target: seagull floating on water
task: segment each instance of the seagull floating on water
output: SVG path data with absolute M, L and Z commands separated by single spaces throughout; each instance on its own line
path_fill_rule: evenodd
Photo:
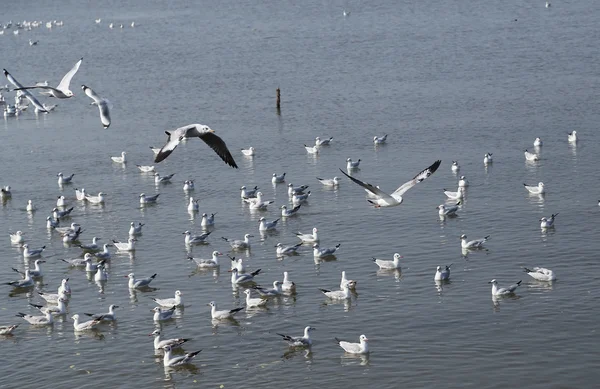
M 171 178 L 175 175 L 175 173 L 164 176 L 162 176 L 157 172 L 155 172 L 154 175 L 154 180 L 156 184 L 165 183 L 170 183 Z
M 353 343 L 341 340 L 336 337 L 335 339 L 338 344 L 346 353 L 353 354 L 365 354 L 369 353 L 368 339 L 364 334 L 359 336 L 359 343 Z
M 540 159 L 538 154 L 529 152 L 526 148 L 524 154 L 527 161 L 539 161 L 539 159 Z
M 205 213 L 202 214 L 201 224 L 200 222 L 201 227 L 205 227 L 214 226 L 215 220 L 215 216 L 216 214 L 214 213 L 209 216 Z
M 206 304 L 211 307 L 211 318 L 217 320 L 233 319 L 235 314 L 244 309 L 243 307 L 236 308 L 229 310 L 218 310 L 217 308 L 217 304 L 213 301 L 209 302 L 211 303 Z
M 243 186 L 240 188 L 241 192 L 241 197 L 242 199 L 246 199 L 255 198 L 259 188 L 256 185 L 253 189 L 249 189 L 245 186 Z
M 281 216 L 284 217 L 289 217 L 293 216 L 297 214 L 301 206 L 301 204 L 294 206 L 293 209 L 289 210 L 288 209 L 286 205 L 282 205 L 280 208 L 281 210 Z
M 452 161 L 452 163 L 451 168 L 452 172 L 456 173 L 460 170 L 460 166 L 459 166 L 457 161 Z
M 20 280 L 8 282 L 7 284 L 12 286 L 16 288 L 26 288 L 30 287 L 34 285 L 34 282 L 30 274 L 30 272 L 27 268 L 24 273 L 24 278 Z
M 181 296 L 184 294 L 179 290 L 175 290 L 174 298 L 166 298 L 162 299 L 156 298 L 152 298 L 152 300 L 156 302 L 159 305 L 165 307 L 180 307 L 184 306 L 183 300 Z
M 327 297 L 334 300 L 346 300 L 351 298 L 351 295 L 350 295 L 348 283 L 347 283 L 343 285 L 342 290 L 333 291 L 319 288 L 320 291 Z
M 358 169 L 361 161 L 361 159 L 359 159 L 356 161 L 352 161 L 352 159 L 351 158 L 347 158 L 347 170 L 353 170 Z
M 281 219 L 276 219 L 272 221 L 268 221 L 263 217 L 262 216 L 259 220 L 259 231 L 265 231 L 272 230 L 276 229 L 277 222 Z
M 257 270 L 251 273 L 247 274 L 239 274 L 238 269 L 234 268 L 229 271 L 232 273 L 231 279 L 231 283 L 234 284 L 241 284 L 245 283 L 252 282 L 255 276 L 256 276 L 260 273 L 261 269 L 257 269 Z
M 576 132 L 575 130 L 568 134 L 568 141 L 573 143 L 577 142 L 578 138 L 577 137 L 577 130 Z
M 443 204 L 441 204 L 435 209 L 438 209 L 438 214 L 441 216 L 455 216 L 461 202 L 459 200 L 455 205 L 451 206 L 447 206 Z
M 23 232 L 21 231 L 17 231 L 15 234 L 11 233 L 9 234 L 11 242 L 11 243 L 15 244 L 19 244 L 24 242 L 25 241 Z
M 116 247 L 118 251 L 126 252 L 131 251 L 135 251 L 135 242 L 138 240 L 132 237 L 129 237 L 127 242 L 120 242 L 113 239 L 113 243 L 115 247 Z
M 531 186 L 524 183 L 525 189 L 531 194 L 539 194 L 537 195 L 545 194 L 545 187 L 543 183 L 544 182 L 539 182 L 537 186 Z
M 465 175 L 461 176 L 458 182 L 458 187 L 460 187 L 465 188 L 469 186 L 469 183 L 465 176 L 463 176 Z
M 400 269 L 400 259 L 404 258 L 398 253 L 393 254 L 393 260 L 386 260 L 378 259 L 373 257 L 372 260 L 378 265 L 380 269 Z
M 167 310 L 163 310 L 162 308 L 157 306 L 150 311 L 154 312 L 153 319 L 155 322 L 169 320 L 171 319 L 176 309 L 176 307 L 174 306 Z
M 377 145 L 383 144 L 386 142 L 388 134 L 384 134 L 386 135 L 380 137 L 374 136 L 373 141 L 374 144 Z
M 136 166 L 142 173 L 146 173 L 155 172 L 155 166 L 151 165 L 152 166 L 146 165 L 136 165 Z
M 64 176 L 62 172 L 60 172 L 57 174 L 58 178 L 58 185 L 63 185 L 72 183 L 72 180 L 75 174 L 76 173 L 74 173 L 69 176 L 68 177 Z
M 191 191 L 195 189 L 194 182 L 193 180 L 186 180 L 184 181 L 183 190 L 186 191 Z
M 354 182 L 363 187 L 368 193 L 373 195 L 374 197 L 366 200 L 376 207 L 388 207 L 400 205 L 403 201 L 402 195 L 417 184 L 428 178 L 437 170 L 441 163 L 440 159 L 419 173 L 411 180 L 405 183 L 389 195 L 378 188 L 370 184 L 361 181 L 355 178 L 350 176 L 340 169 L 341 172 Z
M 145 224 L 138 222 L 138 225 L 137 225 L 133 222 L 130 223 L 129 235 L 132 236 L 141 235 L 142 233 L 142 228 Z
M 282 285 L 281 285 L 283 293 L 292 294 L 296 292 L 296 284 L 292 281 L 289 280 L 289 273 L 285 270 L 283 280 Z
M 251 295 L 251 289 L 247 289 L 243 291 L 246 295 L 246 308 L 253 308 L 262 307 L 266 305 L 268 301 L 267 297 L 263 298 L 264 297 L 258 298 L 252 298 Z
M 199 206 L 198 201 L 200 200 L 195 199 L 192 197 L 190 197 L 189 200 L 187 210 L 190 212 L 198 212 L 199 210 Z
M 219 267 L 219 261 L 218 257 L 223 255 L 221 252 L 214 250 L 211 258 L 198 258 L 188 257 L 188 260 L 194 261 L 196 264 L 198 268 L 215 268 Z
M 154 336 L 154 348 L 158 350 L 164 348 L 165 346 L 169 346 L 173 348 L 179 347 L 186 342 L 190 340 L 190 339 L 185 338 L 161 339 L 161 332 L 159 329 L 155 329 L 152 333 L 147 336 Z
M 338 244 L 333 248 L 321 248 L 317 242 L 313 246 L 313 253 L 314 257 L 321 258 L 329 256 L 334 255 L 341 245 L 342 244 Z
M 442 266 L 437 266 L 436 272 L 434 276 L 434 280 L 437 281 L 445 281 L 449 280 L 450 274 L 450 267 L 453 265 L 451 264 L 444 267 L 446 268 L 442 270 Z
M 276 173 L 273 173 L 272 178 L 272 183 L 276 184 L 277 183 L 281 183 L 285 182 L 285 177 L 286 173 L 285 172 L 281 175 L 277 175 Z
M 333 179 L 325 179 L 317 177 L 316 179 L 322 184 L 325 186 L 334 187 L 338 186 L 340 182 L 338 177 L 334 177 Z
M 485 166 L 486 165 L 491 164 L 493 162 L 492 155 L 494 154 L 490 153 L 486 153 L 483 161 Z
M 182 356 L 171 356 L 172 347 L 168 345 L 163 347 L 164 351 L 164 355 L 163 362 L 164 367 L 173 367 L 185 365 L 190 363 L 193 358 L 203 350 L 199 350 L 194 352 L 188 353 Z
M 465 191 L 464 187 L 459 186 L 455 192 L 451 191 L 446 190 L 448 189 L 443 189 L 444 193 L 449 199 L 454 200 L 463 200 Z
M 321 138 L 317 136 L 315 139 L 315 146 L 326 146 L 330 145 L 330 144 L 333 139 L 333 137 L 331 137 L 327 139 L 321 139 Z
M 540 227 L 543 229 L 550 228 L 554 227 L 554 222 L 555 218 L 558 214 L 557 212 L 556 214 L 552 214 L 550 218 L 542 217 L 540 220 Z
M 119 308 L 119 306 L 117 305 L 111 304 L 113 305 L 110 305 L 107 313 L 101 314 L 97 314 L 83 313 L 86 315 L 95 319 L 103 321 L 115 321 L 116 317 L 115 308 Z
M 25 320 L 32 325 L 39 326 L 44 325 L 51 325 L 55 322 L 52 315 L 49 311 L 42 316 L 34 316 L 27 314 L 25 314 L 20 312 L 15 316 L 20 317 L 21 317 Z
M 98 319 L 94 319 L 81 323 L 79 321 L 80 318 L 78 314 L 72 315 L 74 331 L 83 331 L 92 330 L 96 328 L 102 321 L 101 317 Z
M 285 246 L 281 243 L 277 243 L 276 248 L 276 254 L 279 256 L 296 254 L 298 249 L 303 244 L 302 242 L 292 246 Z
M 296 235 L 299 239 L 301 239 L 303 243 L 319 243 L 318 231 L 316 227 L 312 229 L 312 234 L 304 234 L 300 232 L 297 232 Z
M 483 248 L 485 243 L 489 238 L 490 237 L 489 235 L 484 237 L 485 238 L 475 240 L 467 241 L 467 235 L 463 234 L 460 236 L 461 242 L 461 247 L 464 249 L 476 249 Z
M 223 237 L 221 238 L 224 240 L 228 242 L 233 250 L 243 250 L 250 249 L 250 243 L 249 238 L 254 236 L 249 234 L 245 234 L 244 236 L 244 240 L 234 240 Z
M 114 162 L 119 163 L 126 163 L 127 161 L 126 157 L 126 153 L 127 152 L 123 151 L 120 157 L 116 156 L 111 156 L 111 160 Z
M 157 275 L 158 274 L 153 274 L 153 275 L 147 278 L 140 279 L 136 279 L 134 273 L 131 273 L 124 277 L 129 278 L 128 285 L 130 289 L 138 288 L 147 287 L 151 282 Z
M 496 280 L 494 279 L 488 282 L 492 284 L 492 296 L 498 297 L 499 296 L 505 296 L 509 295 L 514 294 L 514 292 L 521 283 L 522 282 L 521 280 L 517 282 L 517 283 L 505 288 L 498 288 L 498 284 Z
M 549 269 L 540 267 L 535 267 L 532 269 L 524 268 L 524 271 L 530 276 L 535 279 L 539 281 L 555 281 L 556 277 L 553 271 Z
M 308 146 L 305 144 L 304 143 L 304 147 L 308 154 L 318 154 L 319 152 L 320 146 L 317 145 L 313 146 Z
M 45 249 L 46 245 L 41 247 L 42 248 L 30 249 L 28 244 L 26 243 L 22 245 L 23 249 L 23 254 L 24 258 L 30 258 L 39 257 Z
M 13 331 L 17 328 L 18 328 L 19 324 L 15 325 L 5 326 L 0 326 L 0 335 L 11 335 Z
M 144 193 L 139 194 L 140 204 L 144 205 L 147 204 L 151 204 L 156 203 L 160 193 L 152 196 L 148 196 Z
M 536 138 L 533 143 L 534 147 L 541 147 L 543 144 L 543 140 L 542 142 L 541 138 L 537 137 Z
M 278 333 L 276 334 L 283 338 L 283 340 L 287 342 L 290 347 L 310 347 L 312 343 L 310 336 L 310 332 L 316 328 L 308 326 L 304 330 L 304 335 L 300 337 L 294 337 Z
M 255 155 L 255 151 L 254 147 L 250 146 L 252 147 L 250 147 L 246 149 L 241 149 L 241 152 L 246 156 L 253 156 Z

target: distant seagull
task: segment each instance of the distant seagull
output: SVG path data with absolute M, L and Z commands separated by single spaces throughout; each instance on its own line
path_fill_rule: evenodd
M 321 248 L 318 243 L 314 243 L 313 246 L 313 253 L 314 257 L 321 258 L 330 256 L 334 255 L 339 248 L 340 248 L 341 244 L 337 244 L 335 247 L 331 248 Z
M 536 138 L 533 143 L 534 147 L 541 147 L 543 144 L 542 140 L 540 139 L 542 138 L 537 137 Z
M 457 161 L 452 161 L 452 165 L 451 168 L 452 172 L 456 173 L 460 170 L 460 166 L 459 166 Z
M 188 257 L 188 260 L 193 261 L 195 262 L 198 268 L 205 269 L 217 268 L 220 266 L 219 261 L 219 256 L 223 255 L 221 252 L 214 250 L 211 258 L 198 258 Z
M 240 196 L 241 194 L 241 198 L 245 199 L 250 198 L 255 198 L 258 190 L 259 189 L 256 185 L 253 189 L 249 189 L 245 186 L 243 186 L 239 189 L 241 190 Z
M 310 332 L 316 328 L 308 326 L 304 330 L 304 336 L 300 337 L 295 337 L 278 333 L 276 334 L 283 338 L 283 340 L 287 342 L 290 347 L 310 347 L 312 343 L 310 336 Z
M 206 240 L 208 236 L 212 233 L 211 231 L 203 233 L 199 235 L 193 235 L 190 231 L 186 231 L 183 233 L 185 236 L 184 241 L 186 245 L 191 246 L 189 245 L 203 244 L 207 244 Z
M 325 296 L 333 300 L 347 300 L 351 298 L 350 292 L 349 290 L 349 286 L 347 283 L 342 286 L 342 290 L 331 291 L 326 289 L 318 288 Z
M 146 165 L 136 165 L 136 166 L 141 172 L 146 173 L 155 172 L 155 168 L 152 164 L 152 166 Z
M 437 266 L 436 272 L 434 276 L 434 280 L 437 281 L 445 281 L 449 280 L 450 274 L 450 267 L 453 265 L 451 264 L 444 267 L 446 268 L 442 270 L 442 266 Z
M 334 177 L 333 179 L 325 179 L 317 177 L 317 179 L 320 183 L 324 185 L 324 186 L 335 187 L 339 186 L 339 182 L 340 182 L 338 177 Z
M 551 7 L 551 3 L 548 1 L 546 1 L 545 6 L 546 8 L 550 8 Z
M 102 19 L 100 17 L 99 19 L 95 19 L 95 23 L 98 24 L 100 24 Z
M 32 46 L 38 45 L 39 41 L 39 40 L 34 41 L 30 39 L 29 40 L 29 45 Z
M 58 185 L 63 185 L 72 183 L 72 180 L 75 174 L 74 173 L 67 177 L 68 176 L 64 176 L 62 172 L 60 172 L 57 174 L 58 178 Z
M 444 193 L 448 198 L 448 199 L 455 200 L 463 200 L 465 191 L 464 187 L 459 186 L 455 192 L 451 191 L 446 190 L 448 189 L 443 189 Z
M 165 131 L 168 136 L 167 143 L 164 145 L 156 156 L 154 162 L 158 163 L 167 158 L 184 138 L 188 138 L 197 137 L 204 141 L 211 149 L 216 152 L 223 161 L 232 167 L 236 168 L 238 167 L 233 158 L 224 141 L 218 136 L 214 132 L 210 127 L 200 124 L 191 124 L 189 125 L 178 128 L 171 132 Z
M 17 231 L 15 234 L 11 233 L 9 234 L 11 242 L 11 243 L 16 244 L 20 244 L 24 242 L 25 240 L 23 235 L 24 235 L 22 231 Z
M 155 329 L 152 333 L 147 336 L 154 336 L 154 348 L 158 350 L 168 345 L 173 348 L 179 347 L 186 342 L 190 340 L 190 339 L 185 338 L 161 339 L 161 332 L 159 329 Z
M 165 299 L 152 298 L 157 304 L 163 307 L 180 307 L 184 306 L 183 300 L 181 296 L 184 294 L 179 290 L 176 290 L 173 298 L 163 298 Z
M 351 12 L 344 9 L 343 12 L 343 16 L 346 17 L 350 15 L 351 13 Z
M 317 136 L 315 139 L 315 146 L 328 146 L 333 139 L 333 137 L 331 137 L 327 139 L 321 139 L 321 138 Z
M 555 218 L 558 214 L 557 212 L 556 214 L 552 214 L 550 218 L 542 217 L 540 220 L 540 227 L 543 229 L 550 228 L 554 227 L 554 222 Z
M 149 286 L 150 282 L 158 275 L 156 274 L 155 274 L 147 278 L 141 279 L 136 279 L 134 273 L 130 273 L 126 278 L 129 278 L 128 285 L 129 288 L 131 289 L 145 287 Z
M 0 326 L 0 335 L 11 335 L 14 330 L 20 325 L 18 324 L 16 325 L 4 326 Z
M 526 185 L 528 184 L 523 184 L 528 192 L 531 194 L 539 194 L 537 195 L 545 194 L 545 187 L 543 183 L 544 182 L 539 182 L 538 185 L 534 186 Z
M 352 159 L 351 158 L 347 158 L 347 170 L 351 170 L 358 169 L 361 161 L 361 159 L 359 159 L 356 161 L 352 161 Z
M 190 212 L 198 212 L 199 210 L 199 205 L 198 201 L 200 200 L 195 199 L 192 197 L 190 197 L 187 209 Z
M 285 172 L 281 175 L 277 175 L 276 173 L 273 173 L 272 178 L 272 183 L 276 184 L 277 183 L 282 183 L 285 181 L 285 177 L 286 173 Z
M 368 343 L 368 339 L 364 334 L 359 336 L 359 343 L 352 343 L 335 338 L 336 341 L 340 347 L 344 349 L 345 352 L 352 354 L 365 354 L 369 353 Z
M 374 258 L 375 257 L 372 258 L 373 262 L 378 265 L 380 269 L 400 269 L 400 259 L 404 258 L 398 253 L 393 254 L 393 260 L 385 260 Z
M 284 278 L 282 284 L 282 289 L 283 293 L 292 294 L 296 293 L 296 284 L 292 281 L 289 280 L 289 274 L 286 270 L 284 273 Z
M 535 279 L 539 281 L 552 281 L 556 280 L 556 277 L 553 271 L 549 269 L 540 267 L 535 267 L 532 269 L 524 268 L 524 271 L 530 276 Z
M 221 238 L 224 240 L 228 242 L 233 250 L 243 250 L 250 249 L 250 243 L 249 238 L 254 236 L 249 234 L 245 234 L 243 240 L 234 240 L 223 237 Z
M 301 207 L 301 204 L 294 206 L 293 209 L 287 209 L 287 207 L 286 205 L 282 205 L 281 208 L 281 216 L 284 217 L 290 217 L 296 215 Z
M 526 149 L 524 153 L 525 157 L 527 161 L 539 161 L 539 155 L 535 153 L 532 153 L 530 152 Z
M 380 137 L 374 136 L 373 141 L 374 144 L 377 145 L 383 144 L 386 142 L 388 134 L 386 134 Z
M 37 89 L 44 89 L 49 91 L 49 96 L 54 97 L 60 99 L 65 99 L 70 98 L 75 95 L 73 93 L 70 89 L 69 90 L 71 81 L 73 77 L 77 72 L 83 60 L 82 57 L 64 77 L 56 88 L 49 86 L 44 86 L 40 85 L 23 87 L 17 88 L 14 90 Z
M 112 23 L 110 23 L 109 26 L 110 29 L 113 29 L 114 28 L 114 24 Z
M 483 237 L 485 238 L 475 240 L 467 241 L 467 237 L 464 233 L 460 236 L 461 242 L 461 247 L 464 249 L 479 249 L 484 247 L 485 242 L 489 239 L 490 235 Z
M 105 195 L 103 192 L 99 192 L 98 195 L 94 196 L 90 195 L 86 195 L 85 198 L 90 204 L 104 204 L 105 202 Z
M 195 188 L 194 181 L 192 180 L 186 180 L 184 181 L 183 190 L 186 191 L 193 191 Z
M 295 234 L 298 238 L 302 240 L 303 243 L 317 243 L 319 242 L 318 231 L 316 227 L 312 229 L 312 233 L 310 234 L 304 234 L 300 232 L 298 232 Z
M 438 214 L 441 216 L 455 216 L 458 209 L 459 209 L 460 201 L 458 201 L 456 205 L 452 206 L 447 206 L 443 204 L 442 204 L 435 208 L 439 209 L 438 210 Z
M 276 219 L 272 221 L 267 221 L 266 218 L 262 217 L 259 220 L 259 231 L 263 231 L 274 230 L 276 229 L 277 222 L 281 219 Z
M 492 284 L 492 296 L 496 297 L 509 295 L 514 294 L 514 292 L 521 283 L 523 281 L 518 281 L 518 282 L 505 288 L 498 288 L 498 284 L 496 280 L 494 279 L 488 282 Z
M 139 221 L 137 226 L 134 222 L 131 222 L 129 232 L 128 232 L 130 236 L 141 235 L 142 233 L 142 227 L 146 224 L 144 224 L 140 222 Z
M 304 143 L 305 150 L 306 150 L 308 154 L 318 154 L 319 152 L 320 146 L 314 145 L 316 146 L 308 146 L 305 144 Z
M 255 154 L 255 150 L 252 146 L 247 149 L 241 149 L 241 152 L 246 156 L 254 156 Z
M 204 213 L 203 212 L 200 225 L 203 227 L 215 226 L 214 225 L 215 221 L 215 217 L 216 213 L 214 213 L 209 216 L 208 214 Z
M 490 153 L 486 153 L 483 161 L 485 166 L 486 165 L 491 164 L 493 162 L 492 155 L 494 154 Z
M 367 199 L 367 201 L 377 207 L 388 207 L 400 205 L 403 201 L 402 195 L 417 184 L 432 175 L 437 170 L 441 163 L 441 159 L 437 161 L 419 173 L 411 180 L 402 185 L 392 193 L 388 194 L 373 185 L 363 182 L 355 178 L 350 176 L 340 169 L 341 172 L 353 181 L 367 190 L 368 193 L 377 196 L 372 199 Z
M 100 120 L 105 130 L 110 126 L 111 122 L 110 111 L 110 106 L 109 108 L 110 103 L 107 99 L 100 97 L 95 91 L 88 87 L 82 84 L 82 89 L 84 90 L 85 94 L 93 100 L 92 104 L 98 106 L 99 111 L 100 115 Z
M 576 132 L 575 130 L 568 134 L 568 141 L 573 143 L 577 142 L 578 138 L 577 137 L 577 130 Z
M 116 156 L 111 156 L 111 160 L 114 162 L 119 163 L 126 163 L 127 161 L 126 157 L 126 153 L 127 152 L 123 151 L 120 157 Z
M 464 175 L 460 177 L 458 184 L 459 187 L 468 187 L 469 185 L 469 183 L 465 176 Z
M 44 107 L 29 91 L 25 89 L 26 90 L 22 90 L 23 95 L 41 112 L 47 113 L 48 112 Z M 22 84 L 21 84 L 5 69 L 3 69 L 4 73 L 4 74 L 7 78 L 9 82 L 17 88 L 23 88 Z
M 162 176 L 157 172 L 154 173 L 155 182 L 156 184 L 165 183 L 169 183 L 171 179 L 175 174 L 175 173 L 170 174 L 165 176 Z
M 302 242 L 292 246 L 285 246 L 281 243 L 277 243 L 276 248 L 276 254 L 280 257 L 284 255 L 292 255 L 297 254 L 297 251 L 300 246 L 302 246 Z

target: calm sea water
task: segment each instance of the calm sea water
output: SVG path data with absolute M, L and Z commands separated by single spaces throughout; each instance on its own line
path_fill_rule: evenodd
M 7 233 L 22 230 L 31 246 L 46 245 L 44 277 L 35 289 L 54 292 L 63 277 L 69 277 L 73 292 L 68 314 L 50 328 L 34 328 L 15 316 L 16 312 L 37 313 L 28 303 L 41 303 L 36 293 L 17 293 L 5 284 L 1 289 L 0 324 L 22 323 L 13 336 L 1 337 L 3 386 L 127 387 L 388 387 L 590 387 L 598 378 L 596 300 L 598 195 L 600 188 L 597 178 L 599 73 L 597 68 L 600 4 L 592 1 L 560 1 L 547 10 L 542 2 L 511 1 L 385 2 L 336 1 L 262 2 L 109 1 L 91 5 L 76 1 L 11 3 L 1 20 L 64 20 L 64 26 L 0 36 L 1 64 L 24 84 L 46 80 L 55 85 L 81 56 L 85 59 L 71 86 L 76 98 L 59 101 L 57 111 L 37 118 L 30 112 L 19 118 L 1 121 L 0 185 L 12 185 L 14 197 L 0 208 L 2 228 L 0 279 L 5 283 L 19 276 L 10 269 L 26 267 L 20 248 L 11 245 Z M 268 286 L 286 270 L 299 287 L 297 295 L 270 303 L 265 311 L 239 313 L 237 323 L 211 323 L 207 302 L 215 300 L 221 309 L 243 305 L 243 292 L 231 287 L 226 256 L 220 271 L 197 272 L 186 256 L 207 257 L 214 250 L 229 251 L 221 236 L 239 239 L 246 233 L 254 234 L 251 253 L 243 253 L 251 269 L 263 269 L 257 281 Z M 126 239 L 130 221 L 146 223 L 134 255 L 113 255 L 109 280 L 102 288 L 58 259 L 79 257 L 80 249 L 64 246 L 56 233 L 45 230 L 45 219 L 62 193 L 75 208 L 72 220 L 83 224 L 85 244 L 95 235 L 105 241 Z M 156 186 L 150 176 L 138 173 L 135 164 L 152 164 L 151 146 L 160 146 L 166 137 L 162 131 L 197 122 L 209 125 L 227 142 L 241 169 L 229 169 L 200 140 L 190 140 L 156 168 L 163 174 L 176 173 L 173 185 Z M 166 337 L 191 337 L 185 351 L 203 350 L 189 368 L 165 371 L 151 344 L 153 297 L 170 297 L 176 289 L 183 291 L 187 307 L 161 326 Z M 340 176 L 347 157 L 363 160 L 357 177 L 391 191 L 437 159 L 444 160 L 436 175 L 407 192 L 402 207 L 374 210 L 364 201 L 364 191 L 345 178 L 337 191 L 323 188 L 314 178 Z M 298 217 L 280 221 L 276 232 L 260 237 L 258 218 L 274 219 L 288 198 L 284 185 L 272 186 L 270 179 L 273 172 L 287 172 L 287 182 L 310 185 L 312 196 Z M 186 212 L 188 197 L 181 188 L 184 179 L 196 179 L 201 212 L 218 213 L 210 244 L 185 251 L 182 231 L 200 232 L 200 217 Z M 308 246 L 298 256 L 276 260 L 274 244 L 296 244 L 295 231 L 307 232 L 317 226 L 324 246 L 342 245 L 335 260 L 316 263 Z M 442 188 L 454 189 L 458 178 L 450 171 L 451 160 L 458 160 L 471 185 L 459 217 L 440 221 L 435 207 L 446 200 Z M 119 304 L 117 323 L 88 334 L 74 334 L 70 317 L 73 313 L 105 312 L 109 304 Z M 328 302 L 316 288 L 337 288 L 342 270 L 358 282 L 357 294 L 349 304 Z M 113 125 L 103 131 L 96 109 L 78 87 L 85 83 L 113 103 Z M 252 213 L 239 199 L 239 186 L 256 186 L 276 202 L 265 212 Z M 313 353 L 291 352 L 276 333 L 300 335 L 307 324 L 315 327 Z M 335 344 L 334 337 L 356 341 L 363 332 L 369 337 L 372 352 L 366 357 L 348 356 Z M 502 285 L 524 280 L 515 297 L 493 303 L 488 282 L 495 277 Z M 158 273 L 151 292 L 129 293 L 124 276 L 133 271 L 140 277 Z M 459 237 L 463 232 L 473 238 L 491 235 L 487 251 L 461 254 Z M 108 194 L 104 207 L 78 204 L 73 197 L 75 187 Z M 397 251 L 404 256 L 401 273 L 378 271 L 370 257 L 389 258 Z M 559 279 L 552 284 L 533 281 L 520 267 L 542 266 L 555 270 Z M 318 157 L 307 156 L 302 144 L 311 144 L 316 136 L 335 138 Z M 525 163 L 523 152 L 538 135 L 545 141 L 538 163 Z M 433 281 L 436 266 L 453 263 L 451 282 L 438 289 Z M 522 184 L 543 181 L 549 193 L 543 198 L 528 196 Z M 140 209 L 137 201 L 139 193 L 161 193 L 158 205 Z M 538 218 L 559 212 L 554 230 L 541 232 Z M 76 173 L 73 185 L 60 189 L 55 181 L 57 172 Z M 111 162 L 109 157 L 126 150 L 130 162 L 125 167 Z M 388 144 L 374 149 L 371 137 L 389 133 Z M 576 146 L 567 144 L 566 134 L 577 129 L 581 140 Z M 254 158 L 243 157 L 238 149 L 252 145 L 258 151 Z M 275 110 L 275 88 L 282 89 L 282 114 Z M 485 151 L 494 153 L 495 163 L 486 169 L 482 162 Z M 24 209 L 29 198 L 39 207 L 32 217 Z M 111 22 L 126 28 L 108 29 Z M 41 42 L 30 48 L 28 38 Z

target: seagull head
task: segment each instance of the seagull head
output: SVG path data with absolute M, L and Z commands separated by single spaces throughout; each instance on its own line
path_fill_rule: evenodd
M 463 233 L 460 237 L 461 240 L 465 239 L 468 237 L 464 234 Z
M 497 285 L 497 281 L 494 279 L 488 282 L 489 283 L 495 285 Z

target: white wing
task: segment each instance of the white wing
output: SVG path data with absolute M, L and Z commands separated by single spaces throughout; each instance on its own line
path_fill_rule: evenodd
M 437 160 L 430 166 L 425 169 L 419 173 L 411 180 L 405 183 L 397 189 L 391 194 L 392 197 L 401 196 L 407 191 L 420 182 L 424 180 L 433 174 L 437 170 L 441 163 L 441 160 Z
M 64 76 L 59 84 L 56 89 L 65 92 L 70 90 L 70 83 L 73 77 L 77 72 L 82 62 L 83 58 L 81 58 L 68 73 Z

